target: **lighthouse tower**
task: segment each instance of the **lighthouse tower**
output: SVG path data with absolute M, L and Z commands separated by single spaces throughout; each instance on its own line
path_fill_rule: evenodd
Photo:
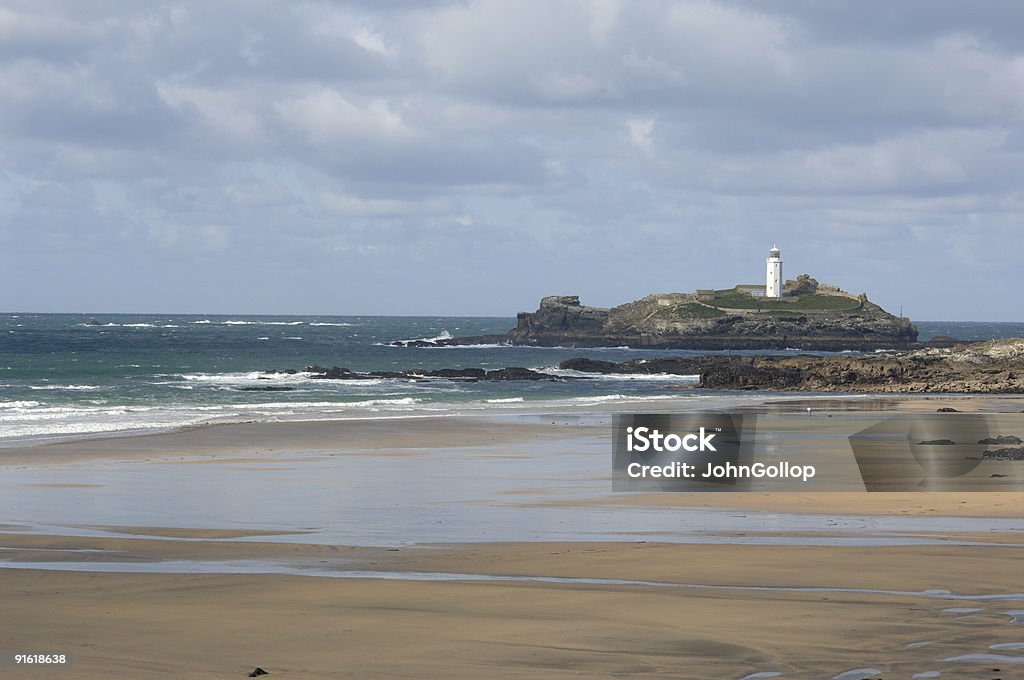
M 782 263 L 780 251 L 777 246 L 773 244 L 767 259 L 767 270 L 766 289 L 765 296 L 768 298 L 780 298 L 782 295 Z

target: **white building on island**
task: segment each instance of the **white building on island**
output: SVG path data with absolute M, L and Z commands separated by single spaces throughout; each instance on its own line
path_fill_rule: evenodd
M 772 298 L 778 298 L 782 297 L 782 264 L 781 253 L 777 246 L 773 244 L 767 259 L 767 275 L 765 293 L 765 297 Z

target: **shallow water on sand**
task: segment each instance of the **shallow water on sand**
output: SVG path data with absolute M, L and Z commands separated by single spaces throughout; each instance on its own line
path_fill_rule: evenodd
M 118 526 L 118 536 L 125 536 L 124 525 L 143 527 L 196 527 L 239 531 L 284 532 L 280 535 L 232 539 L 371 546 L 500 541 L 653 541 L 704 543 L 870 546 L 971 543 L 951 536 L 961 532 L 1024 531 L 1024 519 L 809 515 L 694 508 L 606 506 L 590 501 L 611 496 L 609 443 L 606 437 L 597 435 L 496 446 L 363 452 L 279 453 L 211 462 L 167 460 L 128 462 L 95 461 L 39 468 L 6 468 L 0 480 L 0 517 L 24 530 L 60 535 L 112 535 L 102 527 Z

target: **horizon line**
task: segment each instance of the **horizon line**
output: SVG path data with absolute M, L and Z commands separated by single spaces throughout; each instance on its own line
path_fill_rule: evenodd
M 387 317 L 412 318 L 516 318 L 507 314 L 497 315 L 467 314 L 370 314 L 348 313 L 341 314 L 317 313 L 265 313 L 243 312 L 74 312 L 10 311 L 0 311 L 0 315 L 10 316 L 15 315 L 66 315 L 89 316 L 218 316 L 255 317 Z M 905 316 L 914 323 L 1024 323 L 1024 320 L 960 319 L 922 319 L 916 320 Z

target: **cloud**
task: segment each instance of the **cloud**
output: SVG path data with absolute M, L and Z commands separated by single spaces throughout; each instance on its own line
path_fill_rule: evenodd
M 412 136 L 413 132 L 405 123 L 399 113 L 384 99 L 373 99 L 361 105 L 357 105 L 335 90 L 328 88 L 319 88 L 302 96 L 284 99 L 276 103 L 274 108 L 284 121 L 314 144 L 327 144 L 358 140 L 373 139 L 385 141 Z
M 654 120 L 650 118 L 644 119 L 632 119 L 627 122 L 631 143 L 644 154 L 649 156 L 653 154 L 653 140 L 652 135 L 654 127 Z
M 1024 304 L 983 293 L 991 284 L 1008 291 L 1024 283 L 1011 253 L 1023 246 L 1020 171 L 1024 142 L 1024 8 L 1008 2 L 968 7 L 950 0 L 912 0 L 873 9 L 853 0 L 667 0 L 641 3 L 589 0 L 277 3 L 266 0 L 148 4 L 11 0 L 0 11 L 0 237 L 11 265 L 0 272 L 5 307 L 27 309 L 113 308 L 296 311 L 383 313 L 510 313 L 551 291 L 578 292 L 593 303 L 613 304 L 655 290 L 685 290 L 758 279 L 766 246 L 778 239 L 790 266 L 887 302 L 898 299 L 919 317 L 1003 317 L 1024 314 Z M 20 286 L 43 254 L 67 275 L 87 282 L 72 294 L 55 285 Z M 98 264 L 137 279 L 90 288 Z M 304 273 L 291 278 L 259 276 L 261 268 Z M 339 285 L 339 272 L 377 285 Z M 959 268 L 957 287 L 943 273 L 951 262 Z

